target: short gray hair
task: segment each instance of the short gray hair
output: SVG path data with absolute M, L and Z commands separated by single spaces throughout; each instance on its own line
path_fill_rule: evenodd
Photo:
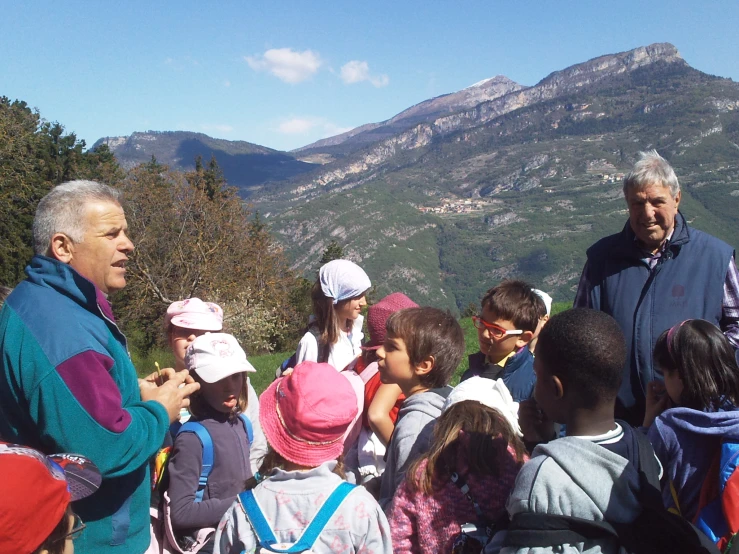
M 109 202 L 120 205 L 120 192 L 111 187 L 94 181 L 84 180 L 75 180 L 60 184 L 52 189 L 38 204 L 33 223 L 34 254 L 47 255 L 53 235 L 57 233 L 62 233 L 66 235 L 75 243 L 82 243 L 85 234 L 84 219 L 87 203 L 91 201 L 100 201 Z
M 624 178 L 623 191 L 626 196 L 629 189 L 634 189 L 639 190 L 649 185 L 656 184 L 669 188 L 672 197 L 675 199 L 680 190 L 680 186 L 676 175 L 672 167 L 663 157 L 658 154 L 656 150 L 652 150 L 645 152 L 639 152 L 639 159 L 634 166 L 630 173 Z

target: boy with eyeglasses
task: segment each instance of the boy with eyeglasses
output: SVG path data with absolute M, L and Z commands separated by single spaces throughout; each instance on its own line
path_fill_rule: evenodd
M 487 291 L 481 302 L 481 315 L 473 318 L 474 325 L 477 329 L 480 351 L 469 356 L 469 368 L 462 376 L 462 381 L 474 376 L 503 380 L 515 401 L 520 402 L 532 396 L 536 379 L 533 368 L 533 355 L 527 346 L 534 336 L 540 319 L 540 315 L 546 308 L 543 300 L 528 283 L 518 280 L 507 280 Z
M 3 492 L 0 496 L 0 552 L 19 554 L 74 554 L 74 545 L 72 541 L 79 538 L 84 546 L 85 538 L 85 525 L 72 510 L 71 503 L 89 497 L 98 490 L 102 479 L 100 471 L 89 459 L 75 454 L 58 454 L 47 456 L 32 448 L 15 444 L 0 442 L 0 472 Z

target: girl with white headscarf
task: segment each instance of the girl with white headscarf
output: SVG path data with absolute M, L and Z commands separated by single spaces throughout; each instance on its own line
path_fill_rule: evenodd
M 314 316 L 309 324 L 309 329 L 301 339 L 296 352 L 296 364 L 306 360 L 321 362 L 327 362 L 340 371 L 355 361 L 361 352 L 363 317 L 360 312 L 366 304 L 365 294 L 371 286 L 370 278 L 359 266 L 350 261 L 340 259 L 329 262 L 320 268 L 318 278 L 311 292 Z

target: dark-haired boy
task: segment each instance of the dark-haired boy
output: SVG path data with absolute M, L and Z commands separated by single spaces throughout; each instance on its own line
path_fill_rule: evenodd
M 487 291 L 481 302 L 482 310 L 480 316 L 472 318 L 477 329 L 480 351 L 469 356 L 469 368 L 462 376 L 462 381 L 474 376 L 496 379 L 501 378 L 509 389 L 514 400 L 519 402 L 531 398 L 536 377 L 533 368 L 533 355 L 527 346 L 532 339 L 539 323 L 541 314 L 547 311 L 542 299 L 529 284 L 518 280 L 507 280 Z
M 460 325 L 450 313 L 434 308 L 424 307 L 400 310 L 389 317 L 386 324 L 387 334 L 383 346 L 377 351 L 380 378 L 383 384 L 396 383 L 406 397 L 400 408 L 396 425 L 387 450 L 386 468 L 382 476 L 379 498 L 380 505 L 385 509 L 403 479 L 408 465 L 429 448 L 435 422 L 451 389 L 448 385 L 464 353 L 464 336 Z
M 552 317 L 539 335 L 534 364 L 536 375 L 535 399 L 544 419 L 566 425 L 567 436 L 536 447 L 529 462 L 521 469 L 507 507 L 515 529 L 517 514 L 529 513 L 576 517 L 591 521 L 605 521 L 612 524 L 632 523 L 643 510 L 641 489 L 645 484 L 639 473 L 640 468 L 651 485 L 658 485 L 661 469 L 651 447 L 640 432 L 614 419 L 614 411 L 626 357 L 626 348 L 623 334 L 615 319 L 602 312 L 586 309 L 572 309 Z M 607 537 L 601 536 L 577 547 L 583 552 L 592 549 L 600 553 Z M 525 437 L 530 439 L 534 428 L 522 408 L 521 424 Z M 546 423 L 540 421 L 536 432 L 545 434 Z M 517 544 L 521 553 L 530 551 L 525 545 Z M 548 425 L 548 435 L 554 437 L 553 427 Z M 506 547 L 503 552 L 516 552 Z

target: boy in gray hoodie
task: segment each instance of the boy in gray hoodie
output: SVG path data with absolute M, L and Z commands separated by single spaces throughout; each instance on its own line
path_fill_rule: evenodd
M 632 524 L 645 508 L 644 501 L 650 499 L 663 510 L 657 494 L 661 468 L 646 438 L 626 423 L 614 420 L 614 410 L 626 356 L 624 337 L 616 321 L 604 312 L 587 309 L 572 309 L 554 316 L 542 330 L 536 349 L 534 367 L 537 377 L 535 395 L 538 420 L 531 422 L 532 410 L 524 409 L 519 413 L 521 426 L 527 439 L 538 434 L 540 438 L 555 438 L 552 421 L 565 424 L 567 436 L 536 447 L 517 477 L 507 508 L 512 521 L 511 529 L 527 529 L 517 524 L 523 514 L 540 514 L 571 517 L 614 525 Z M 583 541 L 561 542 L 544 546 L 514 539 L 510 530 L 501 550 L 491 543 L 484 552 L 545 554 L 554 552 L 604 554 L 619 552 L 619 540 L 608 534 L 590 536 Z M 661 531 L 655 528 L 654 534 L 659 535 Z
M 435 308 L 425 307 L 400 310 L 389 317 L 386 324 L 387 335 L 383 345 L 377 352 L 380 378 L 382 383 L 393 383 L 399 385 L 406 399 L 401 406 L 395 428 L 387 450 L 386 467 L 382 477 L 379 498 L 380 506 L 385 509 L 402 481 L 409 464 L 429 448 L 435 422 L 441 413 L 444 402 L 451 390 L 449 383 L 462 357 L 465 348 L 463 332 L 459 324 L 451 314 Z

